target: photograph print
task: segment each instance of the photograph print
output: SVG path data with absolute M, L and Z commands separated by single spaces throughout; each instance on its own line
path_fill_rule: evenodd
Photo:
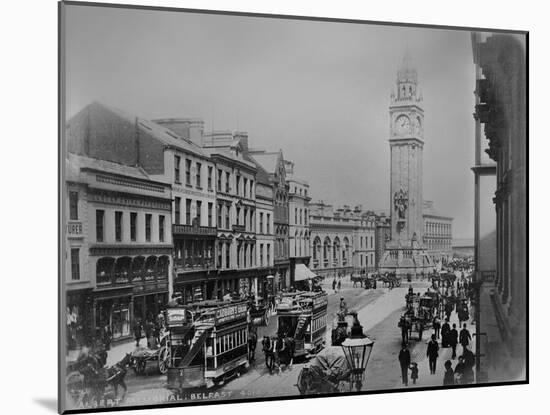
M 527 32 L 190 10 L 72 2 L 59 2 L 60 104 L 60 282 L 59 411 L 76 412 L 315 397 L 510 384 L 528 383 L 527 182 Z

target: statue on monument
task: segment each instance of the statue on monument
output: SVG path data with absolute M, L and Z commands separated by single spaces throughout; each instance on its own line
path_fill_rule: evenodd
M 408 197 L 407 192 L 401 189 L 395 193 L 394 196 L 394 207 L 396 210 L 398 214 L 399 219 L 405 219 L 405 212 L 408 206 Z

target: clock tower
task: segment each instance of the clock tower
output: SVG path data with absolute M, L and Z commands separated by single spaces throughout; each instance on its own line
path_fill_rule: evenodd
M 380 266 L 381 272 L 394 272 L 400 276 L 413 275 L 430 272 L 434 266 L 423 245 L 423 194 L 422 190 L 423 172 L 424 120 L 423 99 L 418 87 L 418 79 L 416 69 L 412 67 L 410 55 L 406 54 L 401 67 L 398 71 L 394 90 L 391 94 L 391 100 L 389 109 L 390 127 L 390 134 L 389 139 L 391 156 L 390 179 L 391 240 L 386 243 L 386 251 L 381 260 Z

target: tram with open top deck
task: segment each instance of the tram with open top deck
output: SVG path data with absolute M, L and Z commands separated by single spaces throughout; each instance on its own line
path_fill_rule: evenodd
M 305 356 L 315 354 L 325 346 L 326 336 L 328 296 L 326 292 L 322 291 L 318 292 L 301 292 L 287 293 L 283 294 L 276 310 L 277 320 L 277 335 L 294 338 L 295 342 L 295 357 Z
M 166 322 L 169 333 L 167 343 L 170 350 L 170 358 L 167 364 L 167 384 L 169 389 L 182 393 L 186 389 L 209 387 L 224 383 L 234 376 L 239 374 L 249 366 L 248 355 L 248 339 L 249 333 L 248 312 L 248 305 L 246 301 L 204 301 L 185 305 L 168 307 L 166 311 Z

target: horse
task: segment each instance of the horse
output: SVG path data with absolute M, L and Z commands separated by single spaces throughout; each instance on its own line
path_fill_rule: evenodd
M 273 339 L 268 336 L 264 336 L 262 340 L 262 350 L 264 354 L 265 358 L 265 363 L 271 374 L 274 367 L 274 348 L 275 344 L 273 340 Z
M 256 351 L 258 337 L 255 331 L 251 331 L 249 332 L 248 343 L 248 358 L 249 362 L 251 362 L 255 361 L 255 349 Z
M 126 353 L 125 357 L 121 360 L 115 364 L 107 368 L 107 383 L 111 385 L 114 389 L 115 399 L 119 398 L 118 397 L 118 386 L 121 386 L 124 390 L 122 397 L 123 399 L 127 391 L 127 387 L 124 381 L 127 372 L 127 368 L 132 365 L 133 360 L 131 353 Z
M 292 367 L 295 350 L 295 340 L 290 337 L 286 337 L 280 336 L 275 339 L 274 356 L 275 365 L 276 365 L 280 373 L 283 371 L 282 366 L 285 366 L 285 370 L 287 368 L 291 369 Z

